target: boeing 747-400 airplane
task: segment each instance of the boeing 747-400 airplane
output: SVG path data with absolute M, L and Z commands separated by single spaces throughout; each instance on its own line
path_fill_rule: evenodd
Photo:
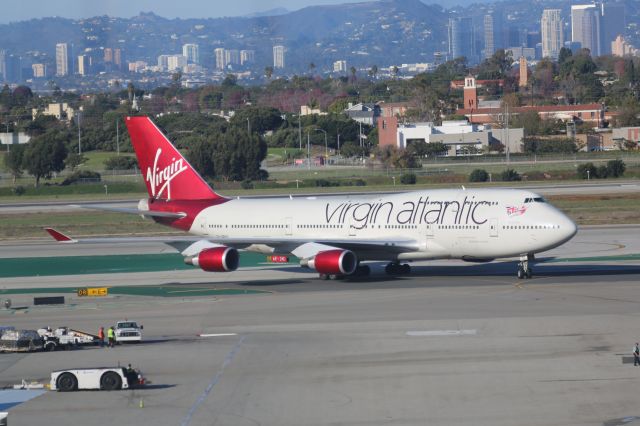
M 529 191 L 512 189 L 436 189 L 386 195 L 362 195 L 355 197 L 340 197 L 226 198 L 213 191 L 148 117 L 126 117 L 126 123 L 150 197 L 140 201 L 137 210 L 94 206 L 102 209 L 142 215 L 162 224 L 187 232 L 190 236 L 171 238 L 153 238 L 179 249 L 188 263 L 210 272 L 228 272 L 237 269 L 241 250 L 271 254 L 292 254 L 301 259 L 301 264 L 317 271 L 323 279 L 370 274 L 366 261 L 387 261 L 386 273 L 402 274 L 411 272 L 407 261 L 452 258 L 475 262 L 483 262 L 501 258 L 519 257 L 518 278 L 531 278 L 534 255 L 556 247 L 566 242 L 576 234 L 578 228 L 568 217 L 548 203 L 539 195 Z M 49 233 L 60 242 L 141 241 L 133 238 L 75 240 L 49 228 Z

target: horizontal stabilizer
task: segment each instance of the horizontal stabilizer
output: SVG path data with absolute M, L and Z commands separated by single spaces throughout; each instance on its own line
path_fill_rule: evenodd
M 77 241 L 62 233 L 52 228 L 44 228 L 46 232 L 48 232 L 56 241 L 66 243 L 73 243 L 77 242 Z
M 96 205 L 74 205 L 74 207 L 85 208 L 89 209 L 107 211 L 123 213 L 140 215 L 150 217 L 177 218 L 176 219 L 184 218 L 188 214 L 180 212 L 176 213 L 172 212 L 166 212 L 146 210 L 142 210 L 135 208 L 129 208 L 111 207 Z

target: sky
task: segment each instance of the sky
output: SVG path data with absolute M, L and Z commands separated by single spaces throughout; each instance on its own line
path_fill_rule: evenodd
M 284 8 L 290 11 L 300 9 L 309 5 L 334 4 L 362 1 L 364 0 L 235 0 L 231 1 L 221 0 L 76 0 L 1 0 L 3 4 L 0 16 L 0 23 L 5 23 L 44 17 L 57 16 L 69 18 L 83 18 L 101 15 L 106 15 L 120 17 L 129 17 L 137 15 L 141 12 L 147 12 L 151 11 L 160 16 L 168 18 L 212 18 L 226 16 L 242 16 L 258 12 L 262 12 L 278 8 Z M 437 3 L 446 7 L 450 7 L 457 4 L 468 4 L 472 0 L 427 0 L 426 3 Z

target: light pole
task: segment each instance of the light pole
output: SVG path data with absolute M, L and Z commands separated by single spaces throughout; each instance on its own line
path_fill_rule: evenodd
M 317 131 L 321 131 L 324 133 L 325 145 L 325 160 L 328 160 L 328 148 L 327 137 L 327 133 L 324 129 L 318 128 L 314 129 Z
M 81 112 L 79 109 L 78 114 L 78 118 L 77 122 L 78 126 L 78 154 L 81 155 L 81 126 Z
M 302 140 L 301 123 L 301 115 L 298 115 L 299 121 L 298 131 L 299 137 L 299 149 L 301 152 L 302 148 Z
M 250 124 L 250 120 L 247 116 L 246 121 L 247 119 L 247 128 L 249 139 L 251 136 L 251 129 Z
M 337 155 L 340 156 L 340 135 L 341 134 L 337 133 Z
M 307 132 L 307 160 L 308 168 L 310 171 L 310 139 L 309 132 Z

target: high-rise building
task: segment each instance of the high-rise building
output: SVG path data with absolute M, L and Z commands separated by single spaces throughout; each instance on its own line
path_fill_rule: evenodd
M 89 74 L 90 73 L 91 61 L 91 57 L 87 55 L 79 55 L 77 59 L 78 59 L 77 73 L 80 75 L 84 76 Z
M 611 44 L 612 55 L 623 57 L 626 56 L 640 56 L 640 50 L 636 48 L 625 40 L 623 36 L 619 35 L 615 39 Z
M 243 65 L 255 62 L 255 51 L 253 50 L 241 50 L 240 53 L 240 64 Z
M 182 55 L 187 58 L 188 63 L 196 64 L 200 64 L 199 51 L 199 46 L 196 44 L 184 44 L 182 48 Z
M 225 61 L 226 65 L 239 65 L 240 63 L 240 53 L 238 50 L 234 49 L 229 49 L 231 50 L 225 50 Z
M 47 77 L 47 71 L 46 64 L 40 63 L 33 63 L 32 66 L 33 77 L 36 78 L 43 78 Z
M 600 10 L 594 3 L 589 5 L 572 5 L 571 8 L 572 41 L 581 43 L 582 47 L 589 49 L 593 57 L 601 55 L 601 32 L 600 23 L 601 19 Z
M 338 60 L 340 61 L 335 61 L 333 64 L 333 72 L 339 73 L 342 72 L 346 72 L 347 70 L 347 64 L 346 60 Z
M 281 45 L 275 45 L 277 46 L 273 46 L 273 64 L 274 68 L 279 68 L 281 69 L 285 67 L 285 47 Z
M 168 69 L 168 59 L 170 55 L 160 55 L 159 57 L 158 55 L 158 60 L 157 65 L 160 70 L 164 71 Z
M 560 51 L 564 43 L 563 26 L 563 22 L 560 9 L 544 9 L 541 21 L 542 49 L 542 56 L 546 58 L 550 58 L 557 60 Z
M 167 70 L 169 71 L 173 71 L 180 70 L 187 65 L 187 59 L 185 56 L 181 55 L 168 55 L 167 60 Z
M 120 48 L 104 48 L 104 53 L 103 60 L 107 68 L 111 69 L 115 68 L 119 70 L 122 69 L 123 62 L 122 51 Z
M 6 53 L 5 51 L 4 59 L 0 59 L 3 63 L 0 66 L 2 69 L 2 74 L 5 82 L 18 82 L 23 80 L 22 73 L 22 58 L 16 55 Z
M 69 60 L 70 56 L 69 48 L 67 43 L 57 43 L 56 46 L 56 76 L 68 76 L 71 70 L 69 64 Z
M 452 60 L 459 57 L 465 57 L 470 64 L 473 64 L 477 62 L 474 52 L 474 38 L 472 18 L 468 17 L 449 18 L 448 33 L 449 55 Z
M 216 69 L 223 70 L 226 66 L 226 60 L 225 49 L 223 48 L 217 48 L 214 50 Z
M 622 3 L 613 3 L 609 2 L 601 4 L 601 54 L 611 54 L 612 43 L 618 35 L 621 35 L 626 27 L 626 18 L 625 5 Z
M 6 59 L 7 55 L 6 51 L 0 49 L 0 81 L 6 81 L 7 67 Z
M 498 50 L 506 47 L 505 42 L 505 35 L 502 23 L 502 15 L 498 12 L 493 12 L 484 16 L 483 26 L 484 34 L 484 57 L 489 58 Z

